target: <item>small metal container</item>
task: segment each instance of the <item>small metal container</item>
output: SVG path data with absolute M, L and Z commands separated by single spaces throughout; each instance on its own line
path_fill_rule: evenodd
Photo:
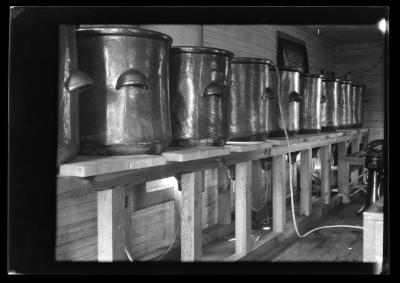
M 72 25 L 60 25 L 59 32 L 59 61 L 58 84 L 58 142 L 57 165 L 70 161 L 78 153 L 80 144 L 79 143 L 79 93 L 92 86 L 93 82 L 89 76 L 78 69 L 78 62 L 76 42 L 76 27 Z
M 339 79 L 333 79 L 323 78 L 322 83 L 321 109 L 321 131 L 336 131 L 338 128 L 338 85 Z
M 286 127 L 288 135 L 292 136 L 298 133 L 299 129 L 299 104 L 302 100 L 301 91 L 301 77 L 302 71 L 300 68 L 286 67 L 280 67 L 279 70 L 281 81 L 281 99 L 282 111 L 284 112 L 286 123 Z M 270 136 L 284 136 L 282 118 L 279 110 L 277 81 L 274 69 L 270 69 L 272 70 L 271 74 L 273 90 L 277 99 L 272 99 L 269 105 L 269 120 L 268 118 L 270 132 Z
M 228 138 L 228 114 L 227 110 L 230 87 L 231 70 L 230 70 L 233 53 L 229 51 L 221 49 L 207 47 L 182 46 L 170 48 L 170 79 L 171 113 L 173 139 L 172 146 L 180 147 L 201 146 L 223 146 L 226 142 Z
M 89 93 L 82 94 L 80 106 L 81 154 L 117 155 L 160 154 L 171 142 L 171 128 L 168 80 L 169 74 L 168 66 L 169 58 L 169 50 L 172 40 L 169 36 L 161 33 L 140 29 L 127 25 L 85 25 L 78 28 L 78 41 L 79 67 L 92 77 L 95 85 L 94 89 Z
M 322 84 L 322 80 L 323 76 L 316 74 L 303 74 L 302 95 L 303 98 L 300 103 L 300 110 L 299 114 L 300 120 L 300 133 L 318 133 L 321 129 L 321 104 Z
M 345 129 L 351 127 L 352 123 L 352 111 L 351 104 L 352 106 L 351 97 L 351 81 L 339 81 L 338 110 L 338 118 L 339 128 Z
M 232 61 L 232 76 L 230 93 L 228 101 L 228 116 L 229 140 L 265 140 L 269 133 L 268 122 L 268 112 L 270 100 L 274 98 L 273 91 L 271 87 L 270 72 L 269 68 L 273 65 L 269 59 L 239 57 L 235 57 Z

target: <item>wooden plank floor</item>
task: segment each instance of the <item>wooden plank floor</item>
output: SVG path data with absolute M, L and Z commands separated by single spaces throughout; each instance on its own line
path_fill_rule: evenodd
M 336 228 L 332 229 L 325 229 L 317 231 L 302 239 L 297 240 L 273 258 L 272 261 L 279 262 L 313 262 L 362 262 L 362 230 L 343 228 Z M 362 205 L 358 202 L 347 205 L 343 205 L 330 214 L 324 217 L 323 221 L 319 222 L 316 227 L 328 225 L 334 225 L 341 224 L 362 226 L 362 217 L 355 216 L 355 212 L 359 210 Z M 272 260 L 264 256 L 260 256 L 256 261 Z

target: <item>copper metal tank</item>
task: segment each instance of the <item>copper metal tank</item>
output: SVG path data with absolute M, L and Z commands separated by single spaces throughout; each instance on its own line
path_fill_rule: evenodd
M 195 146 L 222 146 L 226 143 L 228 136 L 227 112 L 230 77 L 231 72 L 230 67 L 233 53 L 226 50 L 207 47 L 181 46 L 170 48 L 170 84 L 171 106 L 171 115 L 173 138 L 172 146 L 182 147 Z
M 300 126 L 300 133 L 318 133 L 321 129 L 321 103 L 322 85 L 322 81 L 323 75 L 317 74 L 309 74 L 307 73 L 302 75 L 303 82 L 302 87 L 302 99 L 300 103 L 300 110 L 299 114 Z
M 347 128 L 351 127 L 352 123 L 351 92 L 351 81 L 339 81 L 338 110 L 338 118 L 339 128 Z
M 336 131 L 338 128 L 338 84 L 339 80 L 337 79 L 323 78 L 322 83 L 321 109 L 321 131 Z
M 366 85 L 364 84 L 352 84 L 352 94 L 354 102 L 353 106 L 353 110 L 352 121 L 353 127 L 362 127 L 363 121 L 363 113 L 364 93 Z
M 272 65 L 272 61 L 265 59 L 240 57 L 233 58 L 231 67 L 232 73 L 231 87 L 228 102 L 228 116 L 229 140 L 265 140 L 269 133 L 268 122 L 268 112 L 270 100 L 274 97 L 273 91 L 271 87 L 270 73 L 269 69 Z
M 280 67 L 279 69 L 281 81 L 281 101 L 282 109 L 284 113 L 286 121 L 286 127 L 288 135 L 292 136 L 298 133 L 299 129 L 299 104 L 303 98 L 300 93 L 301 87 L 301 79 L 302 69 L 289 67 Z M 270 132 L 270 136 L 284 136 L 281 117 L 279 109 L 278 99 L 274 99 L 272 99 L 269 105 L 269 118 L 268 120 Z M 274 69 L 273 68 L 271 73 L 272 83 L 275 95 L 278 98 L 277 91 L 277 81 Z
M 76 41 L 76 27 L 72 25 L 60 25 L 59 32 L 59 62 L 58 85 L 58 143 L 57 166 L 70 160 L 79 152 L 79 93 L 84 90 L 93 85 L 93 82 L 88 75 L 78 69 L 78 63 Z
M 169 57 L 169 49 L 172 42 L 172 38 L 162 33 L 140 29 L 127 25 L 85 25 L 78 28 L 78 54 L 80 58 L 79 64 L 80 68 L 92 77 L 95 85 L 93 91 L 82 95 L 80 107 L 81 123 L 81 153 L 86 154 L 114 155 L 159 154 L 171 143 L 171 129 L 168 79 L 169 75 L 168 65 Z

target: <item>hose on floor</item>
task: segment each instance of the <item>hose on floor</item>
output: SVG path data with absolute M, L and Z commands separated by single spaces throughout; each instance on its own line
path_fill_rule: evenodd
M 291 199 L 291 205 L 292 217 L 294 226 L 296 233 L 299 238 L 304 238 L 314 232 L 322 229 L 337 228 L 363 229 L 363 226 L 343 225 L 335 225 L 323 226 L 315 228 L 309 231 L 304 234 L 300 234 L 297 226 L 294 205 L 294 197 L 292 179 L 292 170 L 289 170 L 289 183 Z M 288 148 L 288 152 L 289 164 L 292 164 L 291 159 L 291 148 L 289 138 L 287 132 L 286 125 L 286 121 L 284 113 L 282 109 L 281 100 L 281 84 L 279 71 L 277 66 L 274 61 L 270 60 L 274 67 L 276 73 L 277 79 L 277 86 L 278 102 L 279 110 L 281 117 L 282 128 L 284 132 Z

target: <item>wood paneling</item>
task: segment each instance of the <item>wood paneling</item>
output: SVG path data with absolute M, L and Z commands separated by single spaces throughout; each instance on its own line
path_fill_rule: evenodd
M 56 261 L 71 261 L 73 260 L 96 261 L 98 255 L 97 242 L 97 195 L 94 193 L 75 197 L 68 193 L 80 188 L 80 182 L 76 182 L 76 178 L 58 178 L 57 183 L 57 209 L 56 216 L 57 220 L 56 239 Z
M 276 32 L 281 31 L 304 41 L 306 45 L 309 58 L 310 72 L 320 72 L 320 69 L 324 69 L 333 70 L 333 62 L 335 53 L 335 49 L 333 45 L 325 41 L 309 30 L 300 26 L 255 25 L 203 25 L 203 40 L 204 46 L 216 47 L 226 49 L 234 52 L 235 56 L 262 57 L 269 58 L 276 61 L 277 56 L 276 52 L 277 48 L 277 37 Z
M 196 46 L 202 45 L 202 25 L 140 25 L 140 28 L 157 31 L 171 36 L 173 40 L 172 45 L 175 46 Z
M 173 242 L 175 233 L 174 220 L 174 201 L 170 201 L 162 204 L 152 206 L 148 208 L 134 212 L 131 218 L 132 223 L 131 228 L 131 233 L 132 237 L 130 238 L 132 250 L 135 258 L 139 258 L 151 253 L 158 252 L 158 255 L 163 253 L 165 248 L 166 248 Z

